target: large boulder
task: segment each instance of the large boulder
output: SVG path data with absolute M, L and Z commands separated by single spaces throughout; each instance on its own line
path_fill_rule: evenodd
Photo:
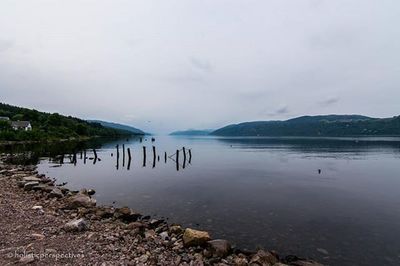
M 71 221 L 64 225 L 64 230 L 68 232 L 78 232 L 87 230 L 89 228 L 89 224 L 85 219 L 81 218 L 82 219 L 76 219 Z
M 213 255 L 217 257 L 222 257 L 220 258 L 227 256 L 231 251 L 231 244 L 226 240 L 221 239 L 218 239 L 214 240 L 208 241 L 209 247 L 210 245 L 210 249 Z
M 66 208 L 69 209 L 76 209 L 82 207 L 88 208 L 93 207 L 96 205 L 96 200 L 86 195 L 79 193 L 75 195 L 68 198 L 67 201 Z
M 140 214 L 134 211 L 127 207 L 123 207 L 121 208 L 116 208 L 114 213 L 114 217 L 128 223 L 131 222 L 137 221 L 141 216 Z
M 205 231 L 201 231 L 188 228 L 186 229 L 185 230 L 183 236 L 183 241 L 185 246 L 189 247 L 190 246 L 202 246 L 206 244 L 207 242 L 211 240 L 209 233 Z

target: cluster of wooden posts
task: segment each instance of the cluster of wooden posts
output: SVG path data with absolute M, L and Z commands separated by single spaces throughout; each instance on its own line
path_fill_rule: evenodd
M 169 159 L 175 162 L 177 171 L 181 169 L 179 168 L 185 169 L 188 164 L 191 164 L 192 160 L 192 153 L 191 149 L 183 147 L 177 150 L 174 154 L 168 156 L 167 152 L 161 153 L 164 158 L 164 163 L 167 163 L 168 159 Z M 130 148 L 126 148 L 124 143 L 122 146 L 122 167 L 125 167 L 125 163 L 127 163 L 127 170 L 130 170 L 132 159 L 133 161 L 133 152 Z M 92 160 L 94 165 L 95 163 L 102 160 L 98 157 L 96 149 L 92 149 L 94 155 L 90 157 L 87 156 L 87 150 L 80 151 L 80 159 L 83 160 L 83 163 L 86 164 L 88 160 Z M 156 162 L 160 162 L 160 153 L 158 154 L 155 146 L 152 146 L 152 167 L 155 168 L 156 166 Z M 117 171 L 120 167 L 120 145 L 116 145 L 116 165 Z M 143 167 L 146 167 L 147 161 L 147 147 L 143 145 L 142 149 L 143 157 Z M 72 164 L 77 165 L 77 152 L 73 152 L 73 154 L 68 156 Z M 59 163 L 63 165 L 65 155 L 61 155 L 56 159 L 59 159 Z M 115 153 L 111 153 L 111 157 L 113 157 Z M 156 141 L 152 137 L 152 142 Z M 182 162 L 180 156 L 182 153 Z
M 164 163 L 167 163 L 168 159 L 170 159 L 175 162 L 178 172 L 181 166 L 184 170 L 186 168 L 187 164 L 191 164 L 192 158 L 192 153 L 191 149 L 186 149 L 184 146 L 182 149 L 178 150 L 172 155 L 168 155 L 167 152 L 160 153 L 164 155 Z M 127 168 L 129 170 L 131 165 L 132 157 L 132 153 L 130 148 L 125 148 L 125 144 L 122 144 L 122 166 L 125 167 L 125 162 L 127 161 Z M 160 162 L 161 159 L 160 154 L 158 154 L 155 146 L 152 146 L 152 167 L 155 168 L 156 166 L 156 162 Z M 143 145 L 142 149 L 143 157 L 143 162 L 142 166 L 146 168 L 147 160 L 147 147 Z M 116 168 L 119 169 L 120 157 L 120 146 L 116 144 Z M 183 155 L 183 159 L 182 164 L 180 162 L 180 151 Z M 127 160 L 126 159 L 126 153 L 127 155 Z M 113 153 L 110 154 L 113 156 Z

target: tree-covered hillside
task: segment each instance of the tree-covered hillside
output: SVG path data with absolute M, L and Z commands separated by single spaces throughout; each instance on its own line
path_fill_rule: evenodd
M 30 121 L 32 127 L 32 131 L 16 130 L 12 129 L 9 121 L 0 120 L 0 140 L 14 141 L 29 140 L 41 141 L 44 140 L 70 139 L 75 138 L 101 136 L 110 136 L 131 135 L 132 133 L 127 131 L 114 129 L 105 127 L 98 123 L 91 123 L 75 117 L 61 115 L 57 113 L 52 114 L 30 109 L 13 106 L 4 103 L 0 103 L 0 117 L 7 117 L 13 121 Z
M 249 122 L 226 126 L 211 133 L 212 135 L 227 136 L 315 136 L 400 136 L 400 116 L 389 118 L 373 118 L 355 115 L 328 115 L 326 116 L 305 116 L 283 121 L 267 121 Z

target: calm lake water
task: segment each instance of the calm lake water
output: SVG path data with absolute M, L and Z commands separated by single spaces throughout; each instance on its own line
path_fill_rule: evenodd
M 57 179 L 61 182 L 68 182 L 67 187 L 74 189 L 92 188 L 96 190 L 95 197 L 101 205 L 128 206 L 146 215 L 168 218 L 170 222 L 176 222 L 187 226 L 208 230 L 214 238 L 225 238 L 242 248 L 254 249 L 258 247 L 277 250 L 282 255 L 294 254 L 313 258 L 330 265 L 400 265 L 400 138 L 361 139 L 263 138 L 156 137 L 156 141 L 139 143 L 138 139 L 114 141 L 93 144 L 101 161 L 87 160 L 85 165 L 78 152 L 76 165 L 70 163 L 69 157 L 64 157 L 64 164 L 59 168 L 59 160 L 44 158 L 40 161 L 39 171 Z M 116 147 L 117 143 L 131 149 L 132 159 L 129 170 L 122 164 L 122 150 L 117 170 Z M 179 170 L 177 172 L 174 153 L 183 146 L 192 151 L 191 163 L 183 166 L 183 155 L 181 150 Z M 153 167 L 152 145 L 156 146 L 160 161 Z M 146 167 L 143 166 L 142 146 L 147 146 Z M 164 151 L 173 156 L 164 161 Z M 79 148 L 90 148 L 92 144 L 85 144 Z M 93 157 L 92 150 L 88 149 L 87 156 Z

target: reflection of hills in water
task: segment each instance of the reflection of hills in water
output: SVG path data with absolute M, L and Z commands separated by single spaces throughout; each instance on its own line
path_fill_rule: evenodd
M 126 166 L 130 171 L 132 161 L 133 153 L 129 147 L 125 147 L 125 144 L 121 144 L 124 140 L 95 139 L 90 141 L 66 142 L 43 144 L 42 143 L 18 145 L 11 145 L 3 146 L 0 152 L 15 155 L 9 158 L 11 163 L 37 164 L 42 157 L 49 158 L 49 161 L 54 164 L 52 167 L 59 167 L 65 164 L 77 164 L 79 160 L 84 164 L 90 163 L 94 165 L 102 161 L 102 156 L 109 156 L 115 159 L 115 166 L 117 170 Z M 137 151 L 136 156 L 140 153 L 142 160 L 142 167 L 150 166 L 154 169 L 158 163 L 165 163 L 172 162 L 176 165 L 176 170 L 184 169 L 192 163 L 192 150 L 184 147 L 176 150 L 173 154 L 169 154 L 165 151 L 161 153 L 157 151 L 157 147 L 152 145 L 150 149 L 144 145 L 141 152 Z M 141 143 L 149 140 L 138 137 L 133 139 L 125 139 L 130 143 L 138 142 Z M 109 154 L 102 152 L 100 157 L 97 152 L 100 149 L 116 149 Z M 156 141 L 152 137 L 151 142 Z M 148 163 L 148 157 L 150 160 Z
M 217 138 L 219 141 L 231 146 L 232 148 L 241 149 L 283 149 L 306 153 L 326 153 L 349 152 L 362 152 L 378 150 L 380 151 L 388 149 L 391 152 L 400 152 L 400 138 L 391 137 L 385 138 L 307 138 L 284 137 L 274 138 L 267 138 L 261 137 L 259 138 Z

